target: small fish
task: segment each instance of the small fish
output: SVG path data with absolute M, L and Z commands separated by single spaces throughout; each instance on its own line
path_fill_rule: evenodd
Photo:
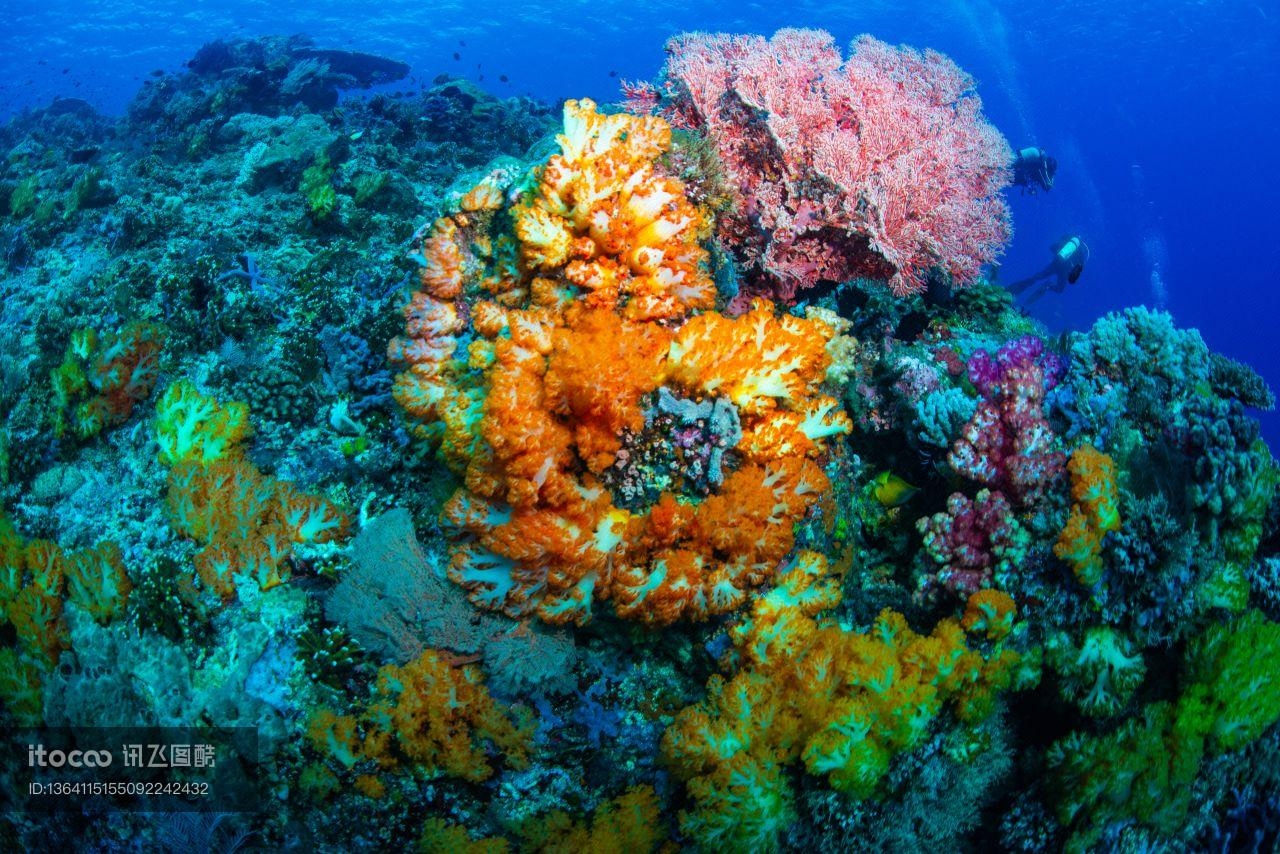
M 463 40 L 459 40 L 458 44 L 462 47 L 466 47 L 466 42 Z
M 453 55 L 453 59 L 458 62 L 461 58 L 460 52 L 456 52 Z
M 919 490 L 891 472 L 887 470 L 878 475 L 872 482 L 874 486 L 873 493 L 877 501 L 884 507 L 898 507 L 910 500 Z
M 616 70 L 611 70 L 608 75 L 612 78 L 617 78 L 618 74 Z
M 357 130 L 350 134 L 349 138 L 353 141 L 357 141 L 362 138 L 364 134 L 364 130 Z
M 499 80 L 504 83 L 508 83 L 509 81 L 509 77 L 505 74 L 503 74 L 499 76 Z

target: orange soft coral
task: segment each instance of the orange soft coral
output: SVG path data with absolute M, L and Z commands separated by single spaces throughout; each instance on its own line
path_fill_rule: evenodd
M 158 408 L 157 432 L 163 460 L 171 465 L 165 506 L 174 529 L 202 545 L 194 560 L 196 571 L 204 586 L 225 600 L 235 596 L 240 579 L 256 584 L 259 590 L 269 590 L 289 579 L 289 558 L 296 545 L 329 543 L 347 536 L 350 520 L 337 506 L 322 497 L 302 493 L 290 483 L 265 475 L 245 457 L 241 442 L 249 433 L 247 406 L 235 403 L 225 404 L 199 393 L 190 383 L 181 379 L 168 389 Z
M 666 838 L 660 817 L 659 803 L 654 789 L 646 784 L 631 788 L 613 799 L 600 804 L 588 821 L 577 821 L 561 810 L 525 822 L 516 828 L 523 844 L 521 848 L 548 854 L 576 854 L 581 851 L 596 854 L 648 854 L 657 851 Z
M 160 354 L 164 333 L 161 327 L 145 322 L 134 322 L 117 331 L 97 332 L 91 328 L 74 332 L 63 363 L 51 373 L 57 408 L 56 434 L 62 435 L 69 425 L 81 438 L 95 435 L 105 427 L 123 423 L 131 414 L 135 405 L 150 395 L 158 376 Z
M 433 442 L 465 482 L 442 515 L 456 542 L 449 575 L 480 605 L 557 622 L 587 622 L 597 601 L 612 600 L 619 615 L 653 623 L 705 618 L 734 609 L 770 577 L 794 546 L 793 530 L 830 486 L 814 461 L 831 437 L 852 429 L 835 399 L 821 393 L 834 330 L 821 320 L 779 315 L 765 302 L 737 320 L 708 312 L 715 293 L 697 237 L 706 223 L 677 180 L 662 173 L 656 160 L 670 145 L 670 130 L 662 119 L 600 114 L 586 100 L 567 103 L 560 152 L 525 179 L 497 168 L 422 237 L 423 287 L 406 310 L 406 335 L 391 344 L 390 355 L 408 366 L 394 390 L 419 435 Z M 732 455 L 728 476 L 717 473 L 715 493 L 699 503 L 669 495 L 652 508 L 618 505 L 606 485 L 625 438 L 643 431 L 660 387 L 689 401 L 723 400 L 741 422 L 718 452 Z
M 442 400 L 473 390 L 478 379 L 463 366 L 445 364 L 461 326 L 440 320 L 442 301 L 456 301 L 454 318 L 470 315 L 476 332 L 491 339 L 508 326 L 499 306 L 517 309 L 532 304 L 558 308 L 575 296 L 592 308 L 618 309 L 632 319 L 673 318 L 712 305 L 716 288 L 705 270 L 706 255 L 695 239 L 706 220 L 686 199 L 681 183 L 656 171 L 652 161 L 670 145 L 670 130 L 662 119 L 598 114 L 592 101 L 568 101 L 560 149 L 502 217 L 496 216 L 518 176 L 496 169 L 459 200 L 457 212 L 437 220 L 421 239 L 422 290 L 406 310 L 406 337 L 392 341 L 390 356 L 411 366 L 396 379 L 396 396 L 413 419 L 440 439 L 438 408 Z
M 91 548 L 68 552 L 50 540 L 23 540 L 4 515 L 0 512 L 0 622 L 12 622 L 20 646 L 31 660 L 52 665 L 67 645 L 67 630 L 64 618 L 64 605 L 68 600 L 104 625 L 122 612 L 133 585 L 125 569 L 119 546 L 108 541 Z
M 454 529 L 479 540 L 480 550 L 468 544 L 454 563 L 453 577 L 471 590 L 475 601 L 493 604 L 495 590 L 507 589 L 506 611 L 517 614 L 537 609 L 544 618 L 583 622 L 590 617 L 590 598 L 612 598 L 621 616 L 662 624 L 681 619 L 701 619 L 734 609 L 769 576 L 793 546 L 792 528 L 830 487 L 812 460 L 828 437 L 851 429 L 833 400 L 815 391 L 829 365 L 825 345 L 832 331 L 822 322 L 774 316 L 771 307 L 761 304 L 739 319 L 696 317 L 672 337 L 664 328 L 629 322 L 603 311 L 570 309 L 551 334 L 548 355 L 544 321 L 531 325 L 519 310 L 503 310 L 504 322 L 485 325 L 510 332 L 511 339 L 496 338 L 482 428 L 489 452 L 472 458 L 466 477 L 469 491 L 507 506 L 491 506 L 482 517 L 505 517 L 502 526 L 520 534 L 493 536 L 472 521 Z M 598 472 L 614 461 L 621 431 L 641 427 L 644 396 L 665 381 L 687 394 L 704 397 L 737 392 L 747 410 L 740 450 L 748 461 L 726 477 L 718 492 L 678 518 L 668 509 L 654 518 L 651 532 L 646 514 L 621 512 L 592 480 L 573 474 L 577 464 Z M 546 549 L 548 531 L 573 545 Z M 772 424 L 786 424 L 769 442 L 763 441 Z M 777 347 L 762 347 L 761 336 L 777 336 Z M 466 515 L 451 511 L 446 517 L 455 522 Z M 540 607 L 540 597 L 550 597 L 550 607 Z M 513 577 L 495 584 L 495 573 Z
M 763 414 L 789 404 L 794 407 L 801 403 L 825 374 L 830 361 L 826 346 L 834 331 L 820 320 L 810 320 L 789 315 L 776 315 L 771 304 L 759 300 L 748 313 L 736 319 L 709 312 L 693 318 L 681 328 L 671 347 L 669 365 L 670 379 L 686 387 L 726 396 L 745 414 Z
M 1067 522 L 1054 547 L 1055 555 L 1070 563 L 1078 580 L 1083 584 L 1091 587 L 1099 582 L 1103 569 L 1101 557 L 1102 541 L 1105 535 L 1120 528 L 1115 466 L 1112 458 L 1089 445 L 1084 445 L 1074 451 L 1068 465 L 1071 476 L 1073 503 Z
M 643 396 L 655 390 L 661 381 L 662 359 L 669 344 L 670 332 L 656 325 L 631 323 L 608 311 L 594 310 L 578 313 L 569 325 L 555 330 L 545 383 L 547 407 L 572 423 L 577 452 L 591 471 L 598 473 L 613 463 L 624 430 L 639 431 L 644 423 L 644 413 L 640 404 Z
M 1000 640 L 1007 636 L 1011 630 L 1016 612 L 1016 607 L 1012 598 L 1008 594 L 993 588 L 988 588 L 976 592 L 969 597 L 962 620 L 962 626 L 969 633 L 983 632 L 990 640 Z
M 591 100 L 566 102 L 564 131 L 558 138 L 562 152 L 551 157 L 541 173 L 536 193 L 515 208 L 515 227 L 525 265 L 540 272 L 560 270 L 566 279 L 582 291 L 584 301 L 589 307 L 618 309 L 632 319 L 673 318 L 714 304 L 715 288 L 703 271 L 706 256 L 695 240 L 703 219 L 687 199 L 680 181 L 657 174 L 652 162 L 670 147 L 670 128 L 661 118 L 598 114 Z
M 106 623 L 121 612 L 133 586 L 124 567 L 121 551 L 115 543 L 106 542 L 96 547 L 73 552 L 68 556 L 67 587 L 70 601 L 82 608 L 100 623 Z
M 379 671 L 374 701 L 358 715 L 338 715 L 329 710 L 319 710 L 308 726 L 308 736 L 318 751 L 336 760 L 344 771 L 392 768 L 406 764 L 476 782 L 487 779 L 493 771 L 489 747 L 514 769 L 527 767 L 534 726 L 520 710 L 504 710 L 493 700 L 483 683 L 479 669 L 472 666 L 452 667 L 437 651 L 428 649 L 419 657 L 402 666 L 386 664 Z
M 289 578 L 288 558 L 295 544 L 332 542 L 345 536 L 350 525 L 344 513 L 322 497 L 302 494 L 289 483 L 264 475 L 244 457 L 234 457 L 204 465 L 194 462 L 179 463 L 170 471 L 166 507 L 175 529 L 204 546 L 195 556 L 196 571 L 204 585 L 226 600 L 236 594 L 238 577 L 252 581 L 263 591 L 281 584 Z

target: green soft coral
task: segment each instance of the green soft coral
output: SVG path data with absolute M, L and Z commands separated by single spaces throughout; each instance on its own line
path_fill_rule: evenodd
M 1203 694 L 1205 705 L 1205 731 L 1219 750 L 1234 750 L 1251 743 L 1280 718 L 1280 624 L 1271 622 L 1255 609 L 1231 624 L 1212 626 L 1192 644 L 1188 655 L 1187 672 L 1193 683 L 1193 691 Z
M 1130 719 L 1117 730 L 1101 737 L 1074 733 L 1051 747 L 1046 757 L 1049 770 L 1049 788 L 1056 801 L 1059 820 L 1073 831 L 1066 850 L 1081 851 L 1094 849 L 1104 828 L 1112 822 L 1136 820 L 1172 835 L 1185 821 L 1190 802 L 1191 785 L 1197 774 L 1203 754 L 1204 739 L 1196 723 L 1196 714 L 1182 703 L 1175 704 L 1164 702 L 1149 705 L 1140 717 Z
M 1086 850 L 1096 845 L 1104 828 L 1112 822 L 1136 820 L 1170 837 L 1186 824 L 1192 785 L 1206 756 L 1247 747 L 1280 719 L 1280 624 L 1269 622 L 1259 611 L 1251 611 L 1229 624 L 1211 626 L 1189 646 L 1184 664 L 1181 695 L 1176 702 L 1153 703 L 1109 733 L 1093 736 L 1076 732 L 1051 747 L 1047 756 L 1049 786 L 1056 802 L 1059 818 L 1072 832 L 1069 850 Z
M 1120 712 L 1143 680 L 1146 670 L 1142 654 L 1133 650 L 1133 644 L 1110 628 L 1096 627 L 1088 630 L 1079 645 L 1064 634 L 1055 637 L 1046 646 L 1047 660 L 1060 676 L 1060 688 L 1063 698 L 1076 704 L 1087 716 L 1108 716 Z

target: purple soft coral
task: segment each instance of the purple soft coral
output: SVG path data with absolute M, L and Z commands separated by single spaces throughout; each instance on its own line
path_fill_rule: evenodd
M 1041 339 L 1027 336 L 1005 346 L 994 356 L 981 349 L 970 358 L 968 368 L 969 378 L 984 399 L 963 429 L 948 458 L 954 471 L 984 485 L 1001 490 L 1020 504 L 1029 504 L 1039 498 L 1063 473 L 1065 457 L 1045 417 L 1043 405 L 1045 393 L 1057 383 L 1063 367 L 1060 358 L 1045 352 Z

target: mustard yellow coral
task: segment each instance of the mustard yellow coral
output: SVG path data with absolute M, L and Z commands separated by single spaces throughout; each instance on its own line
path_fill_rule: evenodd
M 501 708 L 490 695 L 476 666 L 453 666 L 438 652 L 430 649 L 404 665 L 387 664 L 379 670 L 374 700 L 359 715 L 339 715 L 325 708 L 315 712 L 308 726 L 308 736 L 314 747 L 348 771 L 387 769 L 406 764 L 476 782 L 487 779 L 493 771 L 489 753 L 490 746 L 507 765 L 518 768 L 527 766 L 533 726 L 520 711 Z
M 801 761 L 811 774 L 824 776 L 835 789 L 862 798 L 876 791 L 894 755 L 918 747 L 931 731 L 931 724 L 947 703 L 960 720 L 974 723 L 991 713 L 998 692 L 1021 684 L 1030 677 L 1019 654 L 997 643 L 985 657 L 969 645 L 959 620 L 943 619 L 928 636 L 914 633 L 900 614 L 885 610 L 867 633 L 851 633 L 817 617 L 840 600 L 838 582 L 819 553 L 802 553 L 770 593 L 756 601 L 749 616 L 731 632 L 740 669 L 732 678 L 712 677 L 706 700 L 682 711 L 664 736 L 661 754 L 676 775 L 687 782 L 695 807 L 680 818 L 684 830 L 708 848 L 735 850 L 771 850 L 791 814 L 790 795 L 781 766 Z
M 1070 564 L 1078 580 L 1086 586 L 1093 586 L 1100 580 L 1103 569 L 1101 556 L 1102 540 L 1106 533 L 1120 529 L 1115 467 L 1112 458 L 1089 445 L 1084 445 L 1074 451 L 1068 465 L 1071 476 L 1073 503 L 1067 522 L 1054 547 L 1055 554 Z

